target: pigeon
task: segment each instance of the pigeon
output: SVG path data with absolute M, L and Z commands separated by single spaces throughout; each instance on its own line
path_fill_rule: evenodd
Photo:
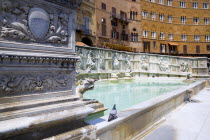
M 117 113 L 116 106 L 115 103 L 111 111 L 110 112 L 109 116 L 108 121 L 109 122 L 117 118 Z

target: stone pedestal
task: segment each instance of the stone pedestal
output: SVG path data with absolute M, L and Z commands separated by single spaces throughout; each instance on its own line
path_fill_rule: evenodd
M 56 135 L 60 138 L 76 138 L 86 137 L 87 133 L 94 132 L 94 126 L 89 126 L 84 122 L 84 118 L 95 110 L 89 106 L 87 102 L 81 101 L 79 97 L 75 94 L 75 69 L 76 63 L 80 59 L 76 56 L 75 49 L 75 23 L 76 19 L 75 10 L 80 4 L 81 0 L 1 0 L 0 5 L 0 89 L 0 139 L 4 138 L 17 139 L 39 139 L 51 137 Z

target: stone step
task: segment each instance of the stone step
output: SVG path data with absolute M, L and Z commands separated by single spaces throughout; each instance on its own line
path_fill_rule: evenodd
M 66 96 L 70 96 L 72 92 L 73 91 L 58 91 L 60 92 L 55 92 L 39 93 L 35 94 L 21 95 L 12 96 L 2 97 L 0 98 L 0 102 L 1 104 L 5 103 L 20 102 L 32 100 L 32 101 L 34 100 L 43 99 L 47 99 L 57 97 Z
M 70 140 L 68 139 L 73 140 L 95 140 L 97 139 L 96 134 L 96 127 L 92 125 L 88 125 L 74 130 L 72 131 L 66 132 L 58 135 L 52 136 L 54 137 L 49 137 L 42 140 Z
M 84 106 L 86 104 L 82 101 L 78 100 L 78 101 L 62 103 L 60 103 L 49 105 L 35 107 L 24 109 L 17 110 L 13 111 L 4 112 L 0 113 L 0 121 L 8 120 L 9 119 L 17 118 L 25 116 L 34 116 L 38 114 L 42 114 L 56 111 L 60 111 L 68 109 L 73 108 L 80 106 Z
M 105 106 L 101 103 L 93 103 L 86 105 L 88 106 L 95 109 L 99 108 L 103 108 Z
M 20 109 L 26 109 L 26 108 L 42 106 L 47 105 L 58 103 L 62 103 L 70 101 L 74 101 L 79 100 L 79 97 L 77 96 L 62 96 L 60 97 L 48 98 L 33 100 L 32 102 L 31 100 L 19 102 L 5 103 L 0 103 L 0 113 L 3 112 L 8 111 L 12 111 Z
M 80 105 L 80 106 L 72 108 L 73 107 L 66 108 L 65 110 L 61 110 L 52 112 L 47 112 L 40 114 L 35 114 L 32 116 L 28 116 L 24 115 L 23 117 L 15 118 L 2 121 L 0 121 L 0 126 L 4 126 L 5 127 L 0 127 L 0 139 L 13 138 L 17 139 L 22 138 L 39 139 L 49 137 L 55 135 L 55 132 L 59 134 L 60 134 L 61 131 L 59 129 L 67 128 L 67 127 L 73 130 L 75 125 L 77 126 L 78 125 L 79 126 L 82 119 L 94 111 L 94 109 L 86 106 L 84 105 Z M 65 131 L 61 130 L 63 131 L 62 132 L 67 132 Z

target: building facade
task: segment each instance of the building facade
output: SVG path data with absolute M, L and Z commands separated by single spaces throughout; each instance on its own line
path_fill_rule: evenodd
M 95 0 L 83 0 L 80 7 L 76 10 L 77 15 L 76 36 L 76 41 L 78 42 L 82 42 L 88 45 L 89 46 L 96 46 L 95 41 L 96 28 L 95 21 Z
M 169 0 L 116 0 L 112 1 L 108 0 L 84 0 L 80 9 L 78 9 L 77 41 L 81 41 L 90 46 L 105 47 L 104 42 L 111 44 L 116 44 L 120 45 L 119 47 L 123 46 L 133 48 L 132 51 L 137 52 L 144 52 L 162 54 L 181 55 L 204 56 L 208 56 L 210 53 L 210 7 L 209 0 L 185 0 L 181 1 Z
M 156 53 L 164 54 L 185 55 L 193 55 L 197 56 L 202 55 L 202 56 L 210 54 L 210 12 L 209 7 L 210 5 L 209 0 L 185 0 L 181 1 L 165 0 L 141 0 L 140 8 L 142 13 L 141 20 L 142 30 L 143 52 Z

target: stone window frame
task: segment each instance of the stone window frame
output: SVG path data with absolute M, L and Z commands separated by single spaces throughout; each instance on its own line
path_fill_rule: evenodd
M 182 16 L 181 15 L 180 20 L 182 24 L 186 24 L 187 20 L 186 16 Z
M 168 15 L 168 22 L 171 23 L 173 22 L 173 18 L 172 15 Z
M 197 9 L 198 7 L 198 2 L 192 2 L 192 8 Z
M 182 8 L 186 8 L 186 2 L 184 1 L 180 1 L 180 7 Z
M 181 37 L 182 41 L 187 41 L 187 35 L 186 34 L 182 34 Z
M 156 13 L 152 11 L 151 13 L 150 11 L 150 16 L 152 20 L 155 20 L 156 18 Z
M 198 25 L 199 23 L 199 17 L 193 17 L 193 21 L 195 25 Z
M 167 0 L 167 6 L 172 6 L 172 0 Z
M 209 4 L 207 3 L 203 3 L 203 9 L 209 9 Z
M 198 42 L 199 40 L 200 42 L 200 35 L 194 35 L 194 41 Z
M 209 17 L 204 17 L 204 23 L 205 25 L 209 25 Z
M 142 32 L 143 38 L 148 38 L 148 31 L 144 29 Z

